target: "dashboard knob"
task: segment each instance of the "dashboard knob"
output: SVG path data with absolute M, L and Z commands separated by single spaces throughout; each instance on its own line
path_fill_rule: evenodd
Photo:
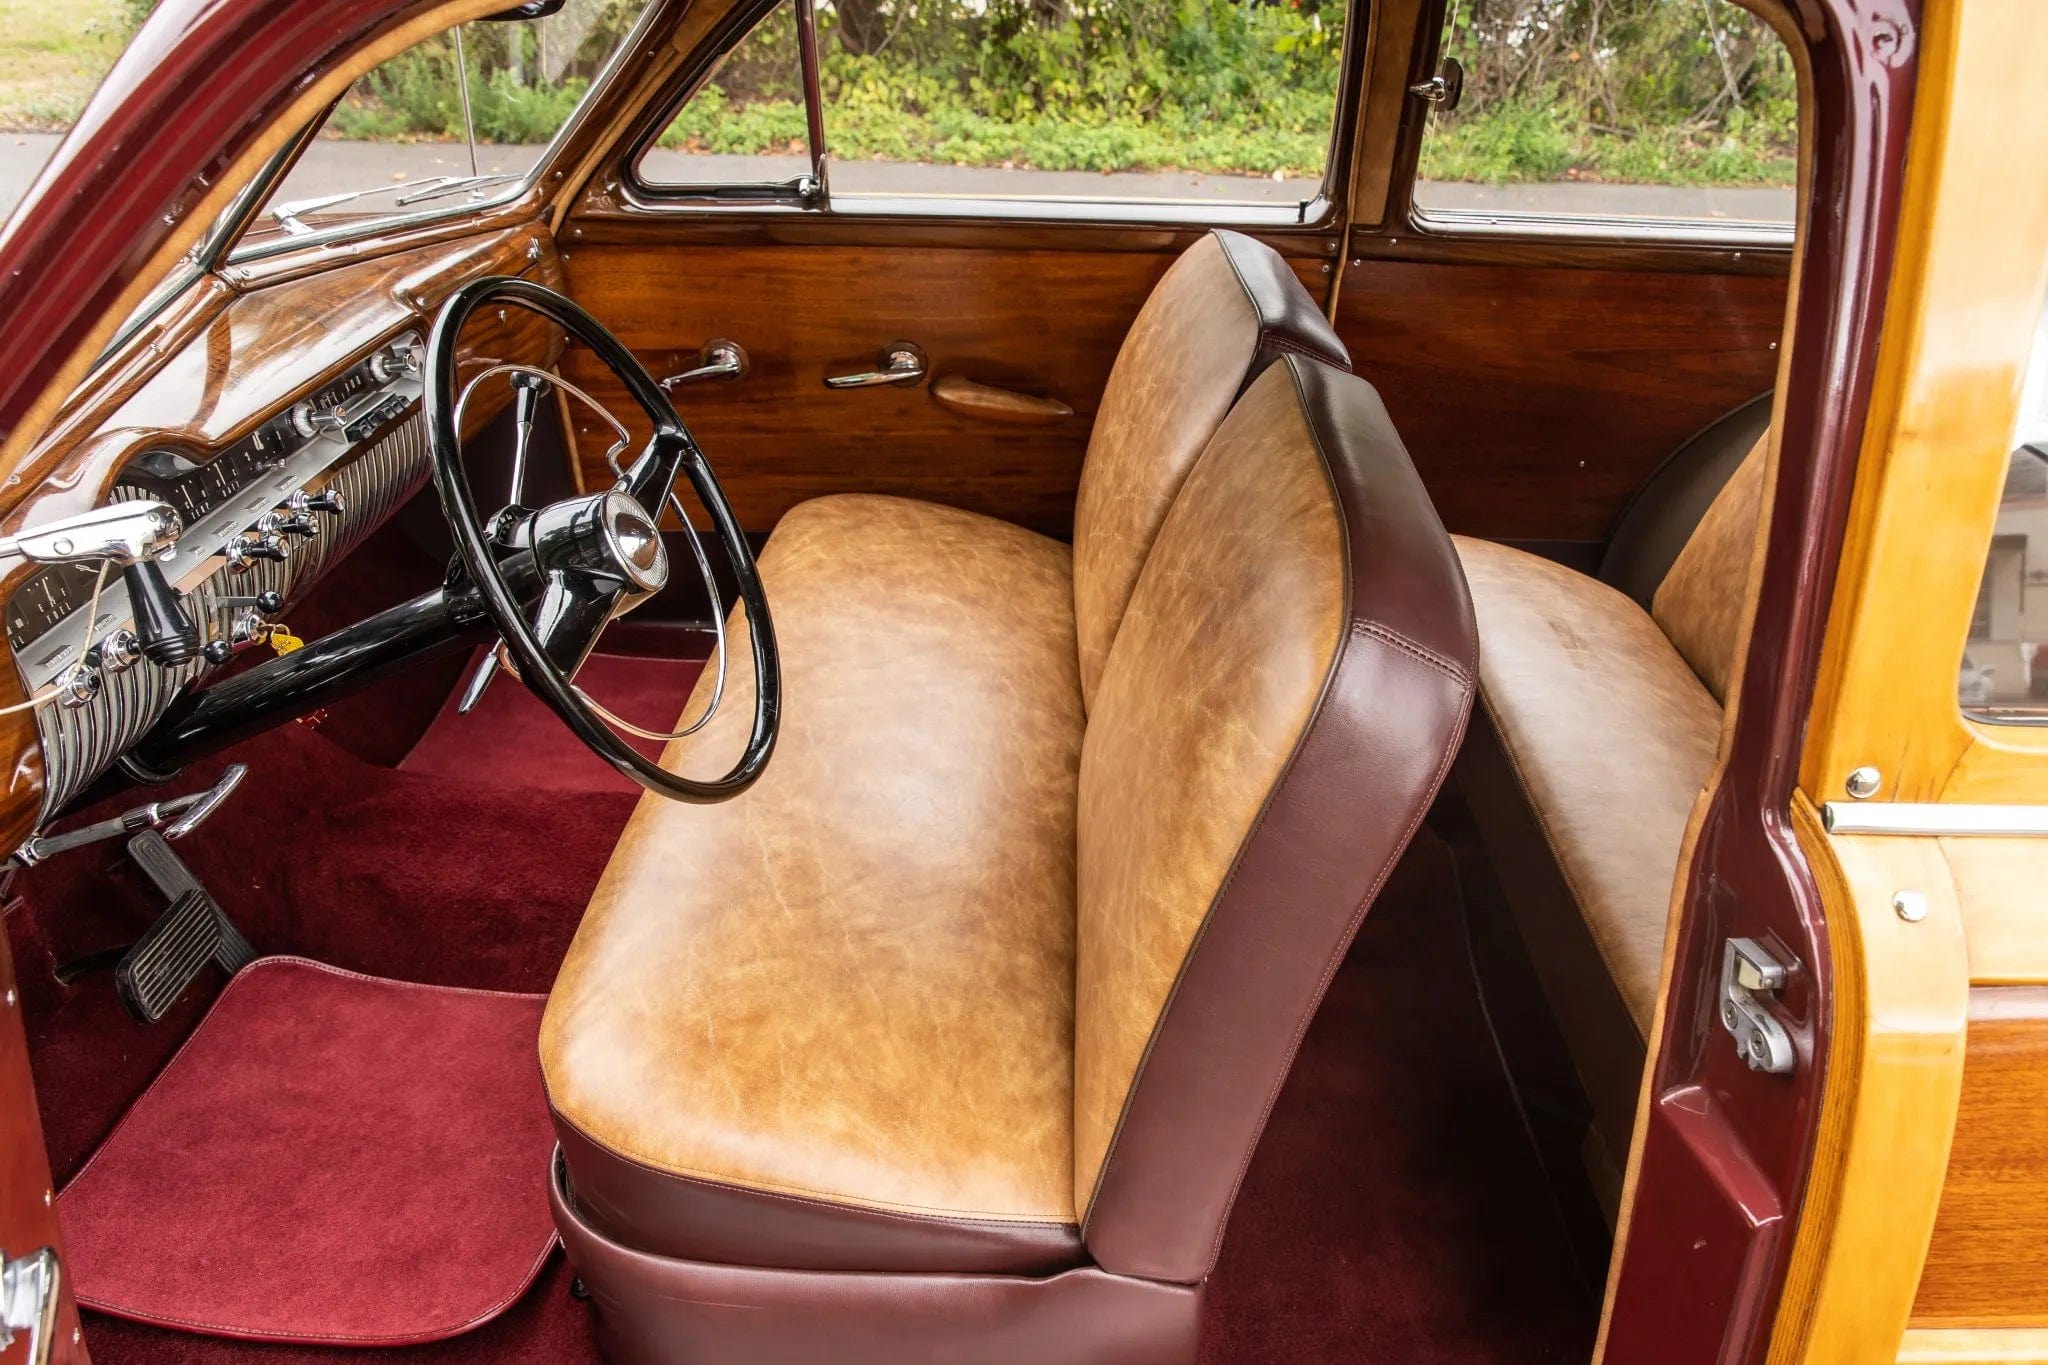
M 124 628 L 115 631 L 101 644 L 99 652 L 102 665 L 110 673 L 124 673 L 143 657 L 142 643 L 134 631 Z
M 303 517 L 311 513 L 321 513 L 340 516 L 346 513 L 346 501 L 342 493 L 337 489 L 331 487 L 312 493 L 302 491 L 294 492 L 286 502 L 285 508 L 295 515 Z
M 217 638 L 205 644 L 202 653 L 208 663 L 216 666 L 226 663 L 233 657 L 234 648 L 227 640 Z
M 231 568 L 238 572 L 246 571 L 256 560 L 279 562 L 286 560 L 288 555 L 281 538 L 276 533 L 258 532 L 237 534 L 225 546 L 225 557 Z
M 338 431 L 346 425 L 345 419 L 337 412 L 319 409 L 310 401 L 301 401 L 290 408 L 289 419 L 293 429 L 300 437 L 311 438 L 325 431 Z
M 104 686 L 104 680 L 99 672 L 81 660 L 57 681 L 60 703 L 69 710 L 85 706 L 98 697 Z
M 319 525 L 310 514 L 291 512 L 278 512 L 265 516 L 258 524 L 259 533 L 297 538 L 310 538 L 318 535 L 320 531 Z

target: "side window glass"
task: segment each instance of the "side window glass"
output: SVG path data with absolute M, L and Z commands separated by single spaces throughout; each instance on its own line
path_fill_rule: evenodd
M 1295 215 L 1321 193 L 1332 149 L 1345 34 L 1346 0 L 1292 0 L 1279 4 L 1215 0 L 837 0 L 820 2 L 816 21 L 831 206 L 846 211 L 902 209 L 907 201 L 1014 199 L 1071 203 L 1280 206 Z M 763 21 L 683 108 L 640 161 L 640 179 L 660 189 L 787 179 L 807 171 L 804 106 L 790 5 Z
M 1272 4 L 1216 0 L 945 0 L 899 10 L 873 0 L 841 1 L 821 25 L 821 61 L 834 193 L 858 196 L 946 195 L 976 197 L 1300 205 L 1320 192 L 1332 143 L 1345 17 L 1343 1 Z
M 640 158 L 638 175 L 649 185 L 682 190 L 713 189 L 723 186 L 793 186 L 812 172 L 794 6 L 784 2 L 771 10 L 721 61 L 710 82 L 699 89 Z
M 2044 310 L 2028 365 L 2017 433 L 1958 678 L 1958 699 L 1965 712 L 1982 721 L 2048 725 L 2048 310 Z
M 516 195 L 545 149 L 583 100 L 596 76 L 624 44 L 647 0 L 605 0 L 566 6 L 546 17 L 513 21 L 478 21 L 432 36 L 365 73 L 333 108 L 298 160 L 272 190 L 236 248 L 238 254 L 331 228 L 398 221 Z
M 1767 23 L 1728 0 L 1453 0 L 1442 51 L 1464 69 L 1463 87 L 1454 109 L 1433 111 L 1424 138 L 1413 201 L 1422 217 L 1453 223 L 1474 217 L 1586 225 L 1704 224 L 1753 229 L 1792 226 L 1798 145 L 1796 72 L 1789 52 Z

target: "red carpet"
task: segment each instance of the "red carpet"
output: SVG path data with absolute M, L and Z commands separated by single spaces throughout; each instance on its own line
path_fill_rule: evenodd
M 361 1347 L 426 1342 L 461 1333 L 502 1313 L 535 1281 L 554 1241 L 542 1180 L 552 1139 L 535 1058 L 540 997 L 428 987 L 361 976 L 296 958 L 267 958 L 240 972 L 181 1050 L 59 1197 L 68 1266 L 81 1304 L 126 1318 L 215 1336 Z
M 639 787 L 594 756 L 538 698 L 516 679 L 502 672 L 469 716 L 456 713 L 457 691 L 400 767 L 407 772 L 478 783 L 497 783 L 544 791 L 597 791 L 638 793 Z M 664 732 L 675 726 L 704 663 L 699 659 L 592 654 L 578 674 L 577 683 L 607 709 L 643 728 Z M 649 757 L 658 757 L 664 745 L 627 734 L 627 742 Z

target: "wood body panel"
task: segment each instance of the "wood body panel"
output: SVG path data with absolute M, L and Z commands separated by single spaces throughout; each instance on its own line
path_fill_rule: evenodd
M 1060 536 L 1068 532 L 1081 464 L 1104 385 L 1124 336 L 1153 286 L 1174 259 L 1173 253 L 771 245 L 735 247 L 624 244 L 578 247 L 566 255 L 572 296 L 616 333 L 657 377 L 691 366 L 702 343 L 717 336 L 740 342 L 751 358 L 751 372 L 739 382 L 700 384 L 675 391 L 676 406 L 706 451 L 745 527 L 764 532 L 800 500 L 838 492 L 889 493 L 959 506 Z M 834 391 L 824 387 L 825 376 L 876 369 L 884 348 L 900 338 L 925 349 L 931 376 L 950 375 L 1070 405 L 1075 417 L 1041 424 L 997 424 L 947 409 L 922 385 Z M 625 391 L 586 350 L 571 347 L 564 373 L 634 425 Z M 574 418 L 587 487 L 609 479 L 601 458 L 609 442 L 586 412 Z M 1313 294 L 1321 265 L 1297 261 Z
M 1335 322 L 1359 372 L 1377 386 L 1449 531 L 1494 539 L 1604 540 L 1636 490 L 1679 443 L 1713 420 L 1774 384 L 1788 283 L 1776 276 L 1367 260 L 1347 267 Z
M 836 491 L 875 491 L 933 499 L 1064 535 L 1095 409 L 1124 332 L 1175 252 L 913 245 L 707 244 L 678 222 L 676 239 L 661 244 L 644 225 L 625 240 L 581 244 L 565 255 L 571 292 L 661 376 L 688 367 L 705 340 L 726 336 L 748 349 L 754 368 L 743 382 L 680 389 L 676 399 L 749 529 L 766 531 L 796 501 Z M 1379 261 L 1349 267 L 1336 321 L 1358 370 L 1380 389 L 1450 530 L 1499 538 L 1600 540 L 1656 465 L 1691 433 L 1773 383 L 1787 287 L 1782 276 Z M 831 392 L 823 376 L 873 367 L 882 347 L 901 337 L 928 352 L 932 371 L 1068 403 L 1077 415 L 1058 424 L 1004 429 L 942 409 L 924 386 Z M 565 373 L 610 404 L 624 395 L 589 355 L 572 349 Z M 586 482 L 604 475 L 595 423 L 578 415 Z M 1314 296 L 1328 288 L 1322 260 L 1299 256 L 1291 263 Z
M 63 1271 L 61 1238 L 53 1202 L 54 1190 L 45 1150 L 23 1027 L 21 1005 L 6 932 L 0 932 L 0 1250 L 17 1259 L 47 1245 L 57 1247 Z M 86 1361 L 86 1351 L 75 1338 L 78 1320 L 68 1276 L 60 1280 L 61 1301 L 50 1360 L 60 1365 Z M 7 1350 L 0 1350 L 0 1365 L 25 1365 L 29 1361 L 25 1333 Z
M 1913 1308 L 1914 1326 L 2048 1326 L 2048 1082 L 2048 987 L 1979 987 L 1971 991 L 1962 1091 L 1937 1220 Z

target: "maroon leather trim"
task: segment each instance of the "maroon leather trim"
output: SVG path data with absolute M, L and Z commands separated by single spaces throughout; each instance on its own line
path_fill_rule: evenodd
M 1614 1160 L 1622 1161 L 1629 1150 L 1647 1052 L 1645 1040 L 1608 970 L 1491 719 L 1484 705 L 1477 708 L 1453 770 L 1453 784 L 1465 801 L 1494 874 L 1593 1113 L 1593 1121 Z
M 1196 1359 L 1202 1288 L 1125 1279 L 1086 1265 L 1044 1278 L 969 1274 L 831 1273 L 712 1264 L 635 1249 L 610 1238 L 590 1221 L 580 1196 L 566 1193 L 559 1164 L 550 1186 L 551 1205 L 568 1257 L 591 1296 L 600 1350 L 612 1365 L 743 1362 L 747 1365 L 899 1365 L 903 1362 L 975 1361 L 975 1365 L 1189 1365 Z
M 1458 559 L 1379 397 L 1367 382 L 1316 362 L 1289 356 L 1287 363 L 1335 491 L 1346 541 L 1349 617 L 1319 704 L 1207 916 L 1154 1033 L 1090 1205 L 1083 1238 L 1096 1263 L 1114 1273 L 1194 1285 L 1212 1269 L 1238 1185 L 1302 1036 L 1359 923 L 1426 812 L 1456 753 L 1474 694 L 1478 644 L 1470 601 Z
M 1047 1274 L 1086 1262 L 1077 1227 L 1070 1224 L 983 1222 L 906 1215 L 703 1180 L 659 1170 L 610 1150 L 551 1109 L 571 1190 L 584 1217 L 607 1236 L 657 1256 L 796 1270 Z
M 1298 354 L 1348 370 L 1352 366 L 1349 352 L 1322 311 L 1284 258 L 1266 244 L 1236 232 L 1216 228 L 1212 232 L 1250 302 L 1259 323 L 1256 346 L 1239 387 L 1237 397 L 1282 354 Z

